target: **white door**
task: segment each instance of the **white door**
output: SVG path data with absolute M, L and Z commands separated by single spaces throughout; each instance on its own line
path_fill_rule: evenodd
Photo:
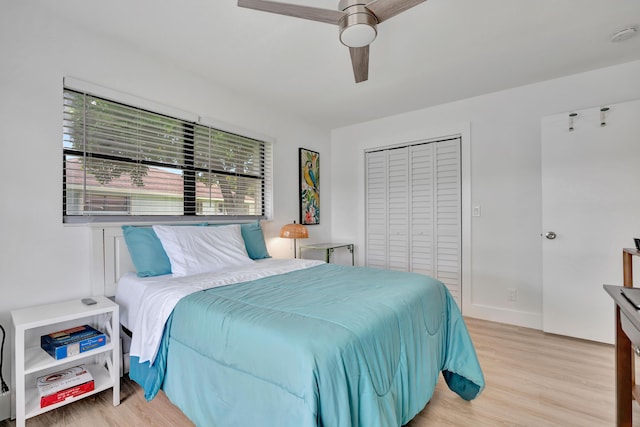
M 603 342 L 612 343 L 614 338 L 614 314 L 612 301 L 602 289 L 603 284 L 622 285 L 622 248 L 633 247 L 633 237 L 640 237 L 640 101 L 609 105 L 609 110 L 603 115 L 599 108 L 576 111 L 577 115 L 573 119 L 566 113 L 543 118 L 542 129 L 543 253 L 543 331 Z M 568 130 L 573 120 L 573 131 Z
M 435 193 L 434 204 L 434 250 L 435 254 L 434 265 L 436 272 L 434 277 L 446 284 L 449 290 L 459 306 L 461 306 L 462 270 L 461 250 L 462 232 L 461 205 L 461 139 L 449 140 L 434 145 Z
M 387 192 L 388 206 L 388 239 L 387 268 L 394 270 L 405 271 L 409 271 L 409 249 L 408 244 L 409 240 L 410 228 L 408 218 L 410 202 L 408 168 L 408 147 L 387 150 L 388 185 Z
M 370 267 L 381 268 L 387 268 L 387 243 L 388 211 L 387 192 L 388 180 L 387 153 L 384 151 L 368 152 L 365 157 L 366 161 L 365 167 L 366 173 L 365 181 L 366 185 L 366 236 L 365 253 L 366 265 Z
M 410 200 L 409 195 L 408 158 L 408 147 L 403 147 L 367 153 L 366 158 L 366 198 L 367 202 L 366 223 L 367 232 L 366 251 L 366 266 L 384 268 L 403 271 L 409 271 L 409 249 L 408 245 L 410 224 L 408 220 Z
M 461 305 L 461 199 L 460 138 L 428 144 L 412 145 L 410 152 L 410 179 L 411 197 L 410 220 L 410 271 L 422 273 L 436 278 L 445 284 L 458 304 Z

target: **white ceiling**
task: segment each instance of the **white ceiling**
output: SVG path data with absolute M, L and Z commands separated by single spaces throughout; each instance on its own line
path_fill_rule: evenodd
M 164 58 L 243 95 L 246 99 L 281 109 L 328 129 L 602 67 L 640 59 L 640 35 L 624 42 L 612 43 L 609 38 L 617 30 L 640 23 L 640 0 L 429 0 L 379 25 L 377 38 L 371 46 L 369 80 L 355 85 L 347 48 L 339 43 L 337 26 L 240 8 L 235 0 L 112 0 L 100 2 L 81 0 L 42 1 L 54 14 L 152 55 Z M 290 0 L 291 3 L 337 9 L 338 0 Z

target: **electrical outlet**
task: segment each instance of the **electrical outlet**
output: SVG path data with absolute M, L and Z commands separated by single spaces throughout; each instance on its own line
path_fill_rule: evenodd
M 510 302 L 516 302 L 517 300 L 517 289 L 513 288 L 508 288 L 507 291 L 507 300 Z

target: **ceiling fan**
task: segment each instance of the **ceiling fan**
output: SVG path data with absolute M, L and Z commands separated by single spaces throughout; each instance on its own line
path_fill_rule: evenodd
M 341 43 L 349 48 L 354 75 L 356 83 L 368 80 L 369 56 L 369 45 L 375 40 L 377 33 L 377 25 L 402 12 L 427 0 L 339 0 L 339 10 L 333 10 L 266 0 L 238 0 L 238 6 L 247 8 L 332 24 L 339 26 L 339 35 Z

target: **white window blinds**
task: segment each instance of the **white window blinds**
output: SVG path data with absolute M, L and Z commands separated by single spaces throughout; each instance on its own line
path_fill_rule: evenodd
M 97 97 L 81 92 L 64 89 L 63 151 L 64 178 L 63 193 L 64 222 L 156 220 L 160 217 L 195 219 L 195 217 L 213 216 L 231 219 L 263 218 L 268 216 L 271 193 L 271 144 L 225 131 Z

